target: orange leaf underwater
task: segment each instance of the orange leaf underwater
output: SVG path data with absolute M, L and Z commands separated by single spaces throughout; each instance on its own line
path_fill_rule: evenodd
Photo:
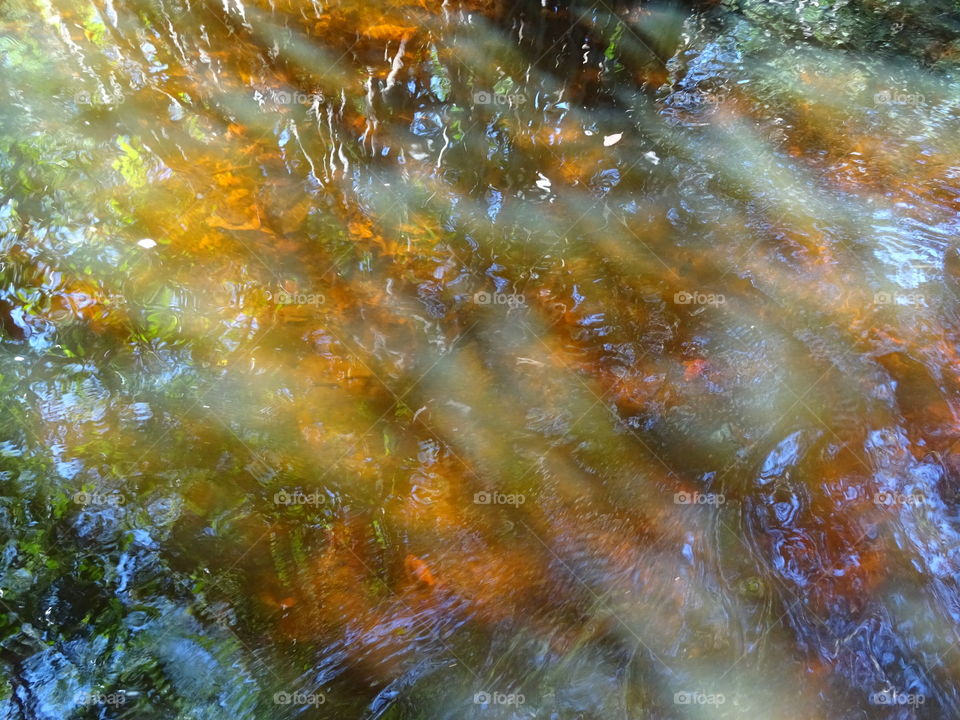
M 405 570 L 408 575 L 419 584 L 431 588 L 436 584 L 434 577 L 426 564 L 420 559 L 412 554 L 408 554 L 405 559 L 404 564 Z

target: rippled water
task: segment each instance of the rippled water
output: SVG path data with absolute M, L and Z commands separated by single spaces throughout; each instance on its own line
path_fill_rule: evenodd
M 960 313 L 960 132 L 960 8 L 949 2 L 502 3 L 498 2 L 214 2 L 11 0 L 0 5 L 0 389 L 0 718 L 459 718 L 940 718 L 960 716 L 960 517 Z

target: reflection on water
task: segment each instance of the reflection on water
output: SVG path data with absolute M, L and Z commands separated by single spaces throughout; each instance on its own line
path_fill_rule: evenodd
M 1 6 L 0 307 L 3 407 L 0 458 L 0 714 L 6 718 L 916 718 L 960 716 L 958 331 L 960 167 L 957 6 L 947 3 L 681 3 L 239 2 L 17 0 Z

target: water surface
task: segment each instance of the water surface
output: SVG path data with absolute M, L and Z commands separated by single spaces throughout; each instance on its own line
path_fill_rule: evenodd
M 11 0 L 0 6 L 0 389 L 0 718 L 430 718 L 943 718 L 960 716 L 960 589 L 958 585 L 960 194 L 960 12 L 952 2 L 490 3 L 387 2 Z

